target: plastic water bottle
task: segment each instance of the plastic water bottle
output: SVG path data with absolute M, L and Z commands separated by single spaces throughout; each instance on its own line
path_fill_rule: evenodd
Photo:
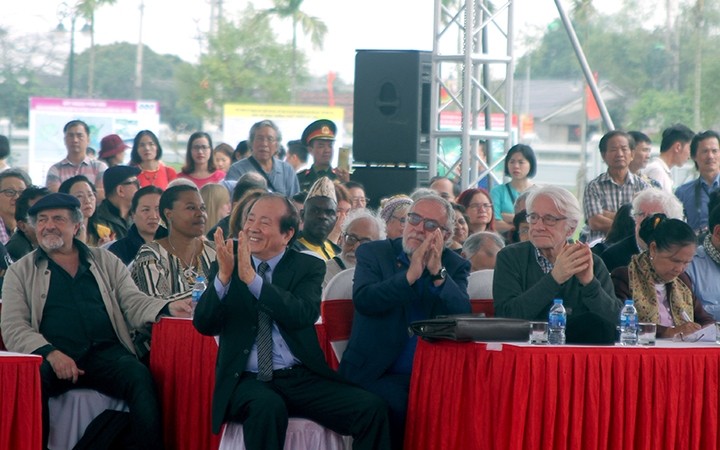
M 634 300 L 629 299 L 625 300 L 625 304 L 620 313 L 620 344 L 624 346 L 633 346 L 638 345 L 638 314 L 634 304 Z
M 201 276 L 198 276 L 193 287 L 191 295 L 192 305 L 193 315 L 200 299 L 206 288 L 205 278 Z
M 553 305 L 550 309 L 549 313 L 548 328 L 548 343 L 551 345 L 564 345 L 566 340 L 565 330 L 566 328 L 566 319 L 567 317 L 565 308 L 564 308 L 562 299 L 555 299 Z

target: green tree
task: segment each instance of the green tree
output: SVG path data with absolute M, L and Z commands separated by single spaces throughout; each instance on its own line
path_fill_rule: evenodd
M 249 6 L 237 24 L 223 20 L 219 22 L 217 35 L 209 37 L 209 49 L 207 54 L 201 55 L 199 65 L 183 67 L 179 74 L 179 86 L 181 94 L 181 104 L 194 114 L 216 121 L 220 119 L 222 104 L 230 102 L 288 102 L 290 81 L 287 61 L 291 60 L 293 50 L 289 45 L 279 44 L 271 29 L 267 16 L 255 14 Z M 298 54 L 298 76 L 307 76 L 304 54 Z
M 178 88 L 178 73 L 192 65 L 173 55 L 159 55 L 145 45 L 143 52 L 145 82 L 143 89 L 143 98 L 158 101 L 161 107 L 161 120 L 177 130 L 190 126 L 197 129 L 202 120 L 202 115 L 196 115 L 186 108 L 180 105 L 180 96 Z M 97 46 L 95 50 L 95 96 L 100 98 L 117 99 L 135 99 L 135 89 L 134 85 L 135 71 L 136 45 L 127 43 L 118 43 L 105 46 Z M 91 57 L 90 49 L 77 56 L 76 65 L 79 73 L 78 86 L 87 86 L 88 67 Z M 81 89 L 77 94 L 83 96 L 89 94 Z
M 60 95 L 63 91 L 61 83 L 53 83 L 56 75 L 62 72 L 63 62 L 55 41 L 48 38 L 47 34 L 30 34 L 15 36 L 11 36 L 8 30 L 0 27 L 0 116 L 9 118 L 14 126 L 27 126 L 28 120 L 28 97 L 33 96 L 53 96 Z
M 311 16 L 300 10 L 304 0 L 273 0 L 273 7 L 262 12 L 263 15 L 276 16 L 281 19 L 291 19 L 292 25 L 292 46 L 291 69 L 291 102 L 295 102 L 298 77 L 298 67 L 300 63 L 297 46 L 297 37 L 298 25 L 302 28 L 303 33 L 310 36 L 311 43 L 316 48 L 322 49 L 323 40 L 327 32 L 327 27 L 325 23 L 318 18 Z
M 82 0 L 78 3 L 77 8 L 78 12 L 88 21 L 90 36 L 90 49 L 87 82 L 87 91 L 88 97 L 93 97 L 94 93 L 95 55 L 95 36 L 94 32 L 95 28 L 95 13 L 97 9 L 105 5 L 112 5 L 116 3 L 116 0 Z

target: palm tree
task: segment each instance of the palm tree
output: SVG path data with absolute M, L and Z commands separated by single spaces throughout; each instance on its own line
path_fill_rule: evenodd
M 314 48 L 321 49 L 324 38 L 327 32 L 327 26 L 323 21 L 316 17 L 311 16 L 300 10 L 300 8 L 304 0 L 273 0 L 273 7 L 260 13 L 264 15 L 276 16 L 281 19 L 292 19 L 292 41 L 291 74 L 291 102 L 295 103 L 296 98 L 297 70 L 297 35 L 298 25 L 301 25 L 303 33 L 310 36 L 311 42 Z

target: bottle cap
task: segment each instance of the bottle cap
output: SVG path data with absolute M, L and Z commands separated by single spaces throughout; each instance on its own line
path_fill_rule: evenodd
M 563 302 L 563 300 L 561 299 L 556 299 L 558 298 L 554 299 L 554 304 L 562 304 Z
M 197 276 L 196 278 L 196 282 L 204 282 L 205 280 L 206 279 L 202 276 Z
M 626 299 L 625 301 L 625 305 L 634 305 L 634 300 L 630 299 Z

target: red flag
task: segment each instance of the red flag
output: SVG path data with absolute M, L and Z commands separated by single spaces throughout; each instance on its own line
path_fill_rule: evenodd
M 334 91 L 334 81 L 337 75 L 333 72 L 331 70 L 328 74 L 327 79 L 328 101 L 328 106 L 333 107 L 335 106 Z
M 588 84 L 585 85 L 586 105 L 586 114 L 589 121 L 599 120 L 601 117 L 600 111 L 596 101 Z M 597 86 L 598 80 L 598 74 L 596 71 L 593 75 Z

